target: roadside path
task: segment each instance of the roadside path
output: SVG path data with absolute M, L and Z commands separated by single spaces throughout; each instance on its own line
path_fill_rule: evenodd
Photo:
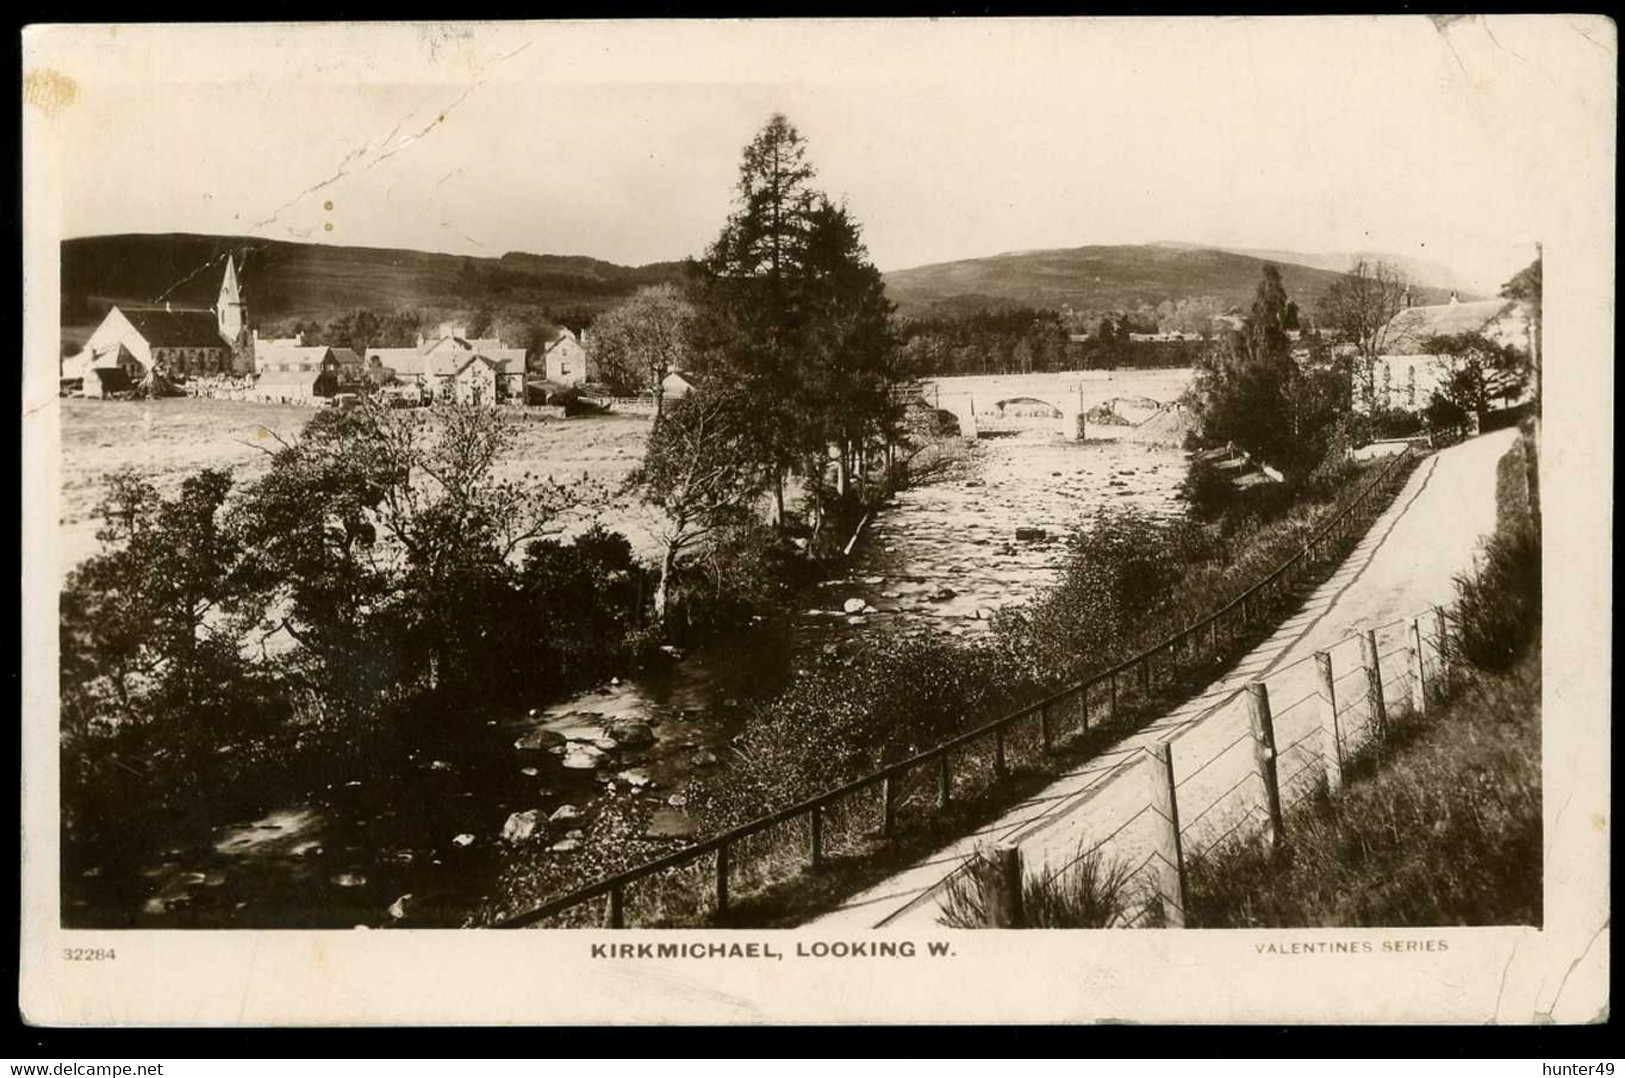
M 1135 868 L 1151 855 L 1153 832 L 1145 781 L 1135 772 L 1148 745 L 1172 739 L 1187 855 L 1219 840 L 1257 811 L 1260 785 L 1252 769 L 1248 716 L 1233 695 L 1251 681 L 1268 680 L 1275 722 L 1281 799 L 1288 806 L 1313 786 L 1320 763 L 1320 708 L 1304 705 L 1319 694 L 1313 654 L 1331 650 L 1339 704 L 1345 740 L 1359 743 L 1366 735 L 1351 670 L 1358 673 L 1358 647 L 1350 635 L 1376 626 L 1388 700 L 1404 697 L 1404 650 L 1408 618 L 1454 598 L 1453 576 L 1471 571 L 1482 541 L 1494 530 L 1496 465 L 1516 439 L 1511 428 L 1467 441 L 1426 458 L 1340 567 L 1273 634 L 1192 699 L 1062 776 L 1036 795 L 1015 805 L 987 827 L 962 838 L 807 923 L 825 929 L 924 927 L 938 923 L 942 885 L 981 845 L 1018 842 L 1029 874 L 1060 871 L 1091 846 L 1110 839 L 1109 854 Z

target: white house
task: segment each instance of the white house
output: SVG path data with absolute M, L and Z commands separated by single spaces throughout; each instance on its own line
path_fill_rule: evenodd
M 593 379 L 589 353 L 584 344 L 585 333 L 579 338 L 567 327 L 559 327 L 553 338 L 543 346 L 544 371 L 547 380 L 565 386 L 576 385 Z
M 485 405 L 521 397 L 524 391 L 525 349 L 504 345 L 499 338 L 469 338 L 463 326 L 443 324 L 433 338 L 420 337 L 416 347 L 366 349 L 366 365 L 391 369 L 398 384 L 417 386 L 429 396 Z
M 1372 373 L 1374 398 L 1367 400 L 1364 393 L 1356 393 L 1355 407 L 1365 412 L 1374 405 L 1410 411 L 1426 408 L 1435 389 L 1440 388 L 1451 370 L 1441 356 L 1427 352 L 1428 342 L 1435 337 L 1477 332 L 1493 342 L 1529 350 L 1533 325 L 1526 305 L 1503 299 L 1462 302 L 1453 294 L 1449 303 L 1403 307 L 1389 323 Z

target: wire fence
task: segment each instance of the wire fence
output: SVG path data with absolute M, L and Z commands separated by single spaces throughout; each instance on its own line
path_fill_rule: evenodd
M 1395 455 L 1288 559 L 1224 605 L 1158 643 L 1085 680 L 874 773 L 506 918 L 496 927 L 621 927 L 703 923 L 723 918 L 740 897 L 760 893 L 836 857 L 857 858 L 894 851 L 901 837 L 927 833 L 958 804 L 998 804 L 1010 776 L 1019 769 L 1046 769 L 1059 749 L 1083 749 L 1133 732 L 1161 713 L 1192 675 L 1210 671 L 1287 611 L 1304 579 L 1327 569 L 1362 537 L 1417 459 L 1408 447 Z
M 1286 842 L 1293 810 L 1316 797 L 1336 796 L 1351 761 L 1379 750 L 1395 725 L 1419 717 L 1451 692 L 1454 614 L 1437 606 L 1412 616 L 1357 632 L 1233 691 L 1194 728 L 1138 745 L 1135 766 L 1117 769 L 1107 782 L 1123 786 L 1119 797 L 1100 790 L 1067 834 L 1086 836 L 1073 846 L 1028 834 L 1038 866 L 1031 870 L 1039 886 L 1047 885 L 1092 857 L 1095 865 L 1133 865 L 1123 892 L 1132 896 L 1116 926 L 1183 926 L 1188 903 L 1185 862 L 1234 842 L 1261 839 L 1275 848 Z M 1009 871 L 1018 876 L 989 891 L 1007 894 L 1020 880 L 1022 858 L 972 857 L 959 870 Z

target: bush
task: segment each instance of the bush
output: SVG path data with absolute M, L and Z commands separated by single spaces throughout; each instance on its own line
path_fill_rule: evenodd
M 1026 685 L 1014 657 L 996 645 L 967 645 L 926 638 L 882 635 L 856 643 L 852 655 L 826 654 L 818 666 L 795 679 L 779 697 L 754 707 L 736 746 L 737 758 L 727 773 L 691 783 L 688 803 L 717 828 L 731 826 L 830 789 L 933 746 L 964 729 L 1012 709 Z
M 1035 679 L 1047 683 L 1076 679 L 1088 670 L 1107 666 L 1174 602 L 1174 589 L 1190 563 L 1212 557 L 1217 550 L 1202 528 L 1184 522 L 1162 523 L 1133 511 L 1108 510 L 1099 512 L 1089 526 L 1073 535 L 1060 581 L 1025 613 L 1012 616 L 1007 623 L 1011 652 L 1026 656 Z
M 1199 457 L 1191 461 L 1187 475 L 1181 484 L 1179 492 L 1189 511 L 1198 521 L 1211 522 L 1225 515 L 1236 503 L 1238 493 L 1228 477 L 1211 462 Z
M 1025 876 L 1022 882 L 1021 923 L 1012 927 L 1046 929 L 1111 928 L 1134 922 L 1147 912 L 1148 904 L 1134 884 L 1134 875 L 1129 865 L 1121 861 L 1107 862 L 1103 851 L 1081 852 L 1072 865 L 1056 875 Z M 939 922 L 952 928 L 972 929 L 988 927 L 987 876 L 975 857 L 968 859 L 960 872 L 951 880 L 944 895 Z
M 1526 433 L 1498 464 L 1497 491 L 1499 519 L 1496 532 L 1486 544 L 1476 573 L 1456 579 L 1458 630 L 1453 641 L 1460 658 L 1482 670 L 1503 671 L 1515 665 L 1533 642 L 1538 641 L 1542 623 L 1542 552 L 1540 536 L 1534 522 L 1526 478 L 1526 454 L 1532 451 L 1532 441 Z

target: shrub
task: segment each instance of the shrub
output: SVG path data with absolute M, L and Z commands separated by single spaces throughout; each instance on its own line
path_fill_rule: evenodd
M 1103 850 L 1081 852 L 1072 865 L 1055 875 L 1025 875 L 1022 882 L 1021 924 L 1013 927 L 1045 929 L 1106 928 L 1122 926 L 1139 918 L 1146 911 L 1147 903 L 1134 885 L 1134 875 L 1129 865 L 1121 860 L 1107 861 Z M 977 857 L 971 857 L 949 883 L 942 901 L 939 922 L 953 928 L 988 928 L 988 877 Z
M 826 654 L 818 666 L 795 679 L 781 695 L 766 704 L 755 705 L 736 744 L 737 759 L 725 774 L 691 783 L 689 801 L 712 825 L 724 828 L 833 788 L 935 745 L 961 730 L 1015 707 L 1025 683 L 1014 657 L 995 644 L 965 645 L 928 638 L 882 635 L 856 643 L 852 655 Z
M 1526 478 L 1526 454 L 1532 452 L 1530 435 L 1525 434 L 1499 462 L 1497 480 L 1498 528 L 1486 544 L 1475 574 L 1456 578 L 1458 630 L 1453 641 L 1461 659 L 1481 669 L 1501 672 L 1515 665 L 1533 641 L 1538 640 L 1542 622 L 1542 552 L 1540 536 L 1535 525 Z
M 1227 476 L 1210 461 L 1197 458 L 1192 460 L 1187 475 L 1181 484 L 1179 492 L 1189 511 L 1197 520 L 1208 522 L 1218 519 L 1234 506 L 1237 500 L 1237 491 Z

